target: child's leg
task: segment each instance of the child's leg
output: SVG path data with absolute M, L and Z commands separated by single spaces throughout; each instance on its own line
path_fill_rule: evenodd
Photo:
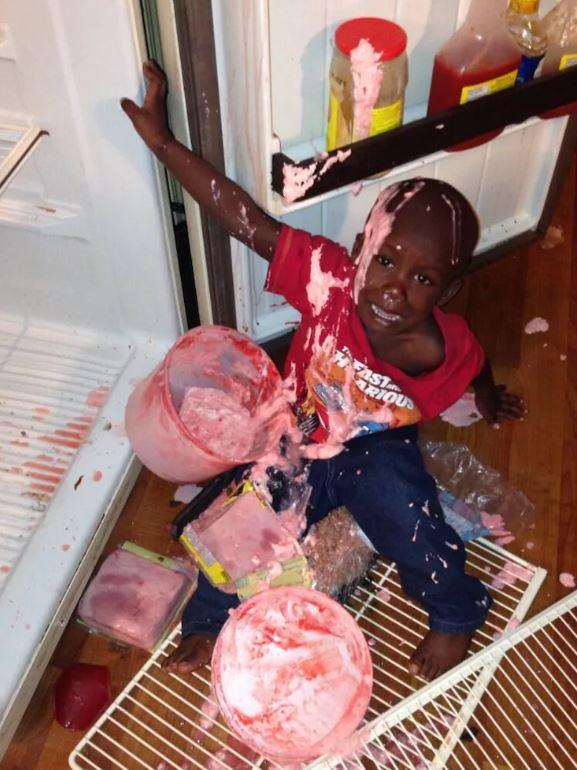
M 445 523 L 433 478 L 426 472 L 416 440 L 416 431 L 399 430 L 356 439 L 348 443 L 348 450 L 330 461 L 332 467 L 328 471 L 333 499 L 347 507 L 379 553 L 396 562 L 404 591 L 424 605 L 429 614 L 430 631 L 413 657 L 414 670 L 430 679 L 461 661 L 468 648 L 472 634 L 485 620 L 492 601 L 482 582 L 464 573 L 465 557 L 464 545 L 453 529 Z
M 238 606 L 239 600 L 236 594 L 226 594 L 214 588 L 203 574 L 199 573 L 198 587 L 185 608 L 182 617 L 182 636 L 180 645 L 165 661 L 164 668 L 181 673 L 189 673 L 210 660 L 217 635 L 227 619 L 229 610 Z

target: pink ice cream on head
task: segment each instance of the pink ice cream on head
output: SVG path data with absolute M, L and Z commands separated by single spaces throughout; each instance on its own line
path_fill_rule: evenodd
M 241 740 L 256 751 L 281 763 L 305 761 L 321 755 L 352 734 L 365 714 L 372 690 L 372 666 L 369 648 L 358 626 L 344 608 L 321 593 L 303 588 L 279 588 L 260 593 L 242 604 L 230 617 L 219 636 L 214 650 L 212 666 L 214 688 L 223 716 Z
M 393 211 L 388 211 L 388 206 L 391 200 L 403 191 L 403 183 L 391 185 L 379 194 L 368 217 L 364 230 L 363 244 L 356 260 L 357 270 L 354 283 L 354 301 L 358 304 L 359 294 L 365 284 L 367 272 L 372 259 L 378 252 L 383 243 L 390 233 L 396 216 L 403 206 L 424 187 L 424 181 L 416 181 L 400 196 L 400 200 Z
M 381 64 L 382 52 L 377 52 L 368 40 L 363 38 L 350 54 L 353 83 L 354 117 L 354 141 L 368 138 L 370 130 L 372 117 L 372 111 L 379 97 L 383 76 L 383 70 Z

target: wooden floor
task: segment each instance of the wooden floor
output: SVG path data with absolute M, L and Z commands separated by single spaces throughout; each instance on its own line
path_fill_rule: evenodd
M 480 423 L 464 431 L 439 423 L 426 427 L 427 436 L 466 443 L 483 462 L 496 468 L 529 496 L 536 506 L 536 526 L 531 537 L 536 546 L 528 552 L 524 540 L 518 540 L 508 547 L 549 571 L 549 576 L 531 611 L 539 611 L 567 593 L 557 580 L 560 572 L 577 573 L 577 289 L 576 169 L 573 165 L 552 223 L 564 232 L 564 243 L 546 251 L 537 243 L 473 274 L 451 308 L 465 315 L 491 357 L 498 379 L 525 397 L 530 412 L 523 423 L 503 425 L 499 431 Z M 65 632 L 16 737 L 0 765 L 0 770 L 65 770 L 68 756 L 80 736 L 62 728 L 52 720 L 51 689 L 61 668 L 77 660 L 109 666 L 114 694 L 119 691 L 145 659 L 144 654 L 119 648 L 89 635 L 72 622 Z M 107 547 L 107 551 L 124 538 L 164 553 L 177 553 L 180 547 L 170 542 L 167 526 L 179 509 L 171 502 L 174 488 L 143 471 Z M 549 333 L 526 336 L 523 331 L 525 323 L 537 315 L 546 318 L 550 325 Z

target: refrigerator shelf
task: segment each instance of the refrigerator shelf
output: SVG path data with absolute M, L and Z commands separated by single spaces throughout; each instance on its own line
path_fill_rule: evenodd
M 239 742 L 216 714 L 210 688 L 210 670 L 208 666 L 190 675 L 169 674 L 161 669 L 161 662 L 179 644 L 180 634 L 176 629 L 157 652 L 153 655 L 81 741 L 70 756 L 70 766 L 76 770 L 202 770 L 244 770 L 252 767 L 280 770 L 280 766 L 255 755 Z M 427 629 L 426 613 L 403 595 L 394 565 L 380 560 L 370 573 L 367 584 L 354 592 L 346 606 L 358 621 L 370 644 L 374 668 L 373 695 L 366 718 L 373 732 L 386 714 L 389 719 L 419 696 L 424 682 L 409 675 L 406 666 L 412 650 Z M 544 570 L 532 566 L 484 539 L 468 546 L 468 565 L 471 572 L 490 584 L 496 573 L 512 564 L 518 564 L 528 568 L 527 579 L 492 591 L 496 601 L 487 623 L 474 637 L 471 656 L 491 646 L 495 635 L 500 635 L 523 619 L 545 576 Z M 452 704 L 460 721 L 454 731 L 456 742 L 495 669 L 496 657 L 491 657 L 479 672 L 475 688 L 461 689 Z M 356 761 L 340 765 L 335 757 L 312 763 L 309 767 L 322 768 L 335 766 L 361 769 L 366 766 Z M 416 768 L 417 764 L 400 761 L 389 765 L 394 768 Z
M 396 129 L 340 148 L 319 158 L 314 156 L 298 161 L 279 151 L 272 156 L 272 189 L 282 197 L 284 184 L 284 170 L 286 166 L 312 170 L 316 177 L 314 183 L 297 201 L 309 201 L 323 194 L 388 171 L 496 129 L 501 129 L 513 124 L 520 124 L 542 113 L 574 102 L 577 89 L 577 70 L 570 69 L 562 73 L 533 80 L 511 90 L 505 90 L 445 111 L 434 116 L 408 122 Z M 341 161 L 343 151 L 349 155 Z M 332 158 L 336 159 L 334 165 L 329 165 Z M 325 163 L 329 167 L 322 173 Z
M 4 192 L 22 166 L 37 148 L 44 137 L 49 133 L 37 126 L 22 126 L 4 123 L 0 123 L 0 196 Z

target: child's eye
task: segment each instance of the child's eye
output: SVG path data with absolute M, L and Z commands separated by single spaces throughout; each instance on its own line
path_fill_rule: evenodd
M 431 279 L 427 276 L 423 274 L 416 274 L 415 279 L 419 284 L 424 285 L 432 285 L 432 283 Z
M 393 265 L 393 262 L 387 257 L 383 255 L 378 254 L 376 257 L 377 261 L 384 267 L 389 267 Z

